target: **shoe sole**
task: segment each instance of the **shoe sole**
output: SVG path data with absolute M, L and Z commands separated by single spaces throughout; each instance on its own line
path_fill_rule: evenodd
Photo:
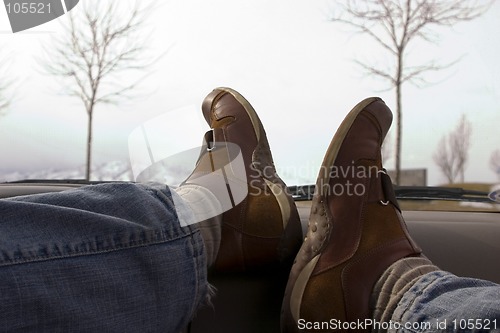
M 232 95 L 244 108 L 252 123 L 253 128 L 255 132 L 257 138 L 257 142 L 260 143 L 261 135 L 261 130 L 262 126 L 259 118 L 256 112 L 250 103 L 238 92 L 230 88 L 224 87 L 219 87 L 214 90 L 222 91 L 226 92 Z
M 370 104 L 381 99 L 377 97 L 371 97 L 365 99 L 357 104 L 348 114 L 343 121 L 336 132 L 328 148 L 322 163 L 316 185 L 316 193 L 320 193 L 318 186 L 327 185 L 330 177 L 329 176 L 328 167 L 333 165 L 346 136 L 357 116 Z M 300 316 L 300 309 L 303 295 L 308 282 L 321 255 L 321 253 L 312 258 L 299 273 L 291 292 L 289 305 L 291 314 L 296 324 Z M 319 195 L 315 195 L 313 200 L 317 200 Z
M 263 126 L 255 110 L 251 104 L 238 92 L 233 89 L 226 87 L 220 87 L 213 90 L 228 93 L 234 97 L 244 108 L 246 113 L 251 121 L 257 140 L 257 146 L 260 145 L 263 136 L 267 141 L 267 139 L 263 133 Z M 270 181 L 263 177 L 265 183 L 268 187 L 275 198 L 277 202 L 280 209 L 281 215 L 283 219 L 283 229 L 285 229 L 291 216 L 291 209 L 289 204 L 288 197 L 285 192 L 285 190 L 278 185 Z

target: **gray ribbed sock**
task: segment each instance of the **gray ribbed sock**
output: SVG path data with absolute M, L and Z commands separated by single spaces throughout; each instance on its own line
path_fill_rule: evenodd
M 204 187 L 198 185 L 188 184 L 176 188 L 175 191 L 189 207 L 195 217 L 191 219 L 196 227 L 200 230 L 205 246 L 207 263 L 207 267 L 210 267 L 215 261 L 219 250 L 221 238 L 222 207 L 219 201 L 211 191 Z
M 433 271 L 440 270 L 437 266 L 433 265 L 431 261 L 424 257 L 408 257 L 397 261 L 387 269 L 379 279 L 373 289 L 371 296 L 371 306 L 373 313 L 372 318 L 379 322 L 389 322 L 399 302 L 403 296 L 417 281 L 421 276 Z

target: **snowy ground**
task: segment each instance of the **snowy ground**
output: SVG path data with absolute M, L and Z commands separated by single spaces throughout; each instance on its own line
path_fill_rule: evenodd
M 83 165 L 81 167 L 73 169 L 61 169 L 53 168 L 31 172 L 18 172 L 0 173 L 0 182 L 7 182 L 28 179 L 45 179 L 49 180 L 60 179 L 85 179 L 85 169 Z M 121 161 L 114 161 L 95 166 L 92 170 L 91 175 L 91 180 L 96 181 L 108 181 L 112 180 L 119 181 L 129 181 L 133 180 L 132 173 L 128 163 Z

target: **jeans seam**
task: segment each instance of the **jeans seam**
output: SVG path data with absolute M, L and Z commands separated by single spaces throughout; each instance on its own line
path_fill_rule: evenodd
M 54 260 L 84 256 L 96 255 L 101 254 L 125 250 L 142 247 L 146 247 L 152 245 L 156 245 L 173 241 L 193 236 L 190 234 L 186 234 L 188 235 L 184 235 L 172 238 L 159 240 L 155 241 L 146 241 L 138 242 L 134 245 L 127 245 L 117 246 L 110 249 L 93 251 L 77 252 L 73 254 L 57 255 L 52 256 L 44 257 L 39 256 L 28 259 L 20 260 L 10 260 L 12 261 L 5 260 L 0 263 L 0 267 L 4 267 L 9 266 L 29 263 L 40 262 Z
M 190 243 L 193 253 L 193 264 L 195 271 L 196 278 L 195 279 L 195 289 L 194 302 L 192 303 L 192 307 L 190 311 L 190 318 L 193 318 L 202 302 L 204 295 L 202 295 L 200 289 L 201 285 L 200 281 L 203 277 L 201 275 L 204 263 L 203 264 L 204 245 L 200 247 L 196 245 L 200 244 L 195 239 L 196 235 L 201 238 L 201 234 L 197 231 L 193 230 L 193 229 L 190 225 L 189 228 L 192 232 L 193 237 L 191 237 Z

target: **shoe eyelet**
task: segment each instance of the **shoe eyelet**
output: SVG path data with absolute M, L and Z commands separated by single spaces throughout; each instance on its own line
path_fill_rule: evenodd
M 215 150 L 216 147 L 214 142 L 211 142 L 212 146 L 210 146 L 210 143 L 207 143 L 207 152 L 211 152 L 211 151 Z
M 206 133 L 205 138 L 205 139 L 207 143 L 207 149 L 205 149 L 209 152 L 212 151 L 216 148 L 214 138 L 214 130 L 212 129 Z

